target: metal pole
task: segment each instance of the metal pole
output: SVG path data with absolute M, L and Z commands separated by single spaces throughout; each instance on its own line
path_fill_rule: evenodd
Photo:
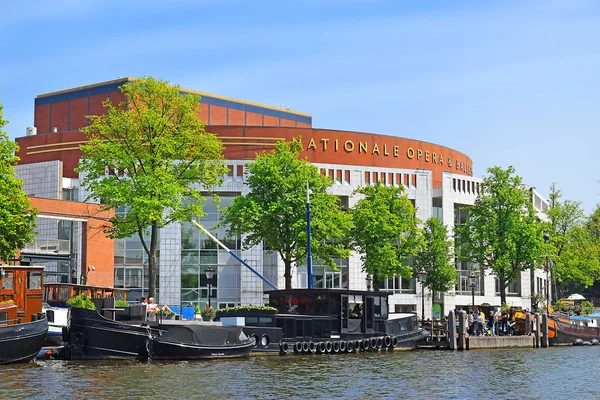
M 243 265 L 260 278 L 266 283 L 272 287 L 277 291 L 277 287 L 273 284 L 266 278 L 250 266 L 236 254 L 226 246 L 207 230 L 195 220 L 189 221 L 218 244 L 222 248 L 239 261 Z
M 422 323 L 424 323 L 424 309 L 425 311 L 424 305 L 425 301 L 424 294 L 424 283 L 422 283 Z
M 472 285 L 471 290 L 472 288 L 472 306 L 471 313 L 474 313 L 475 309 L 474 310 L 475 299 L 474 301 L 475 289 L 475 285 Z
M 212 277 L 208 282 L 208 307 L 211 307 L 211 285 Z
M 311 224 L 310 201 L 310 193 L 308 184 L 308 180 L 306 184 L 307 198 L 306 206 L 307 224 L 307 266 L 308 284 L 308 288 L 311 289 L 313 288 L 313 280 L 312 261 L 311 238 Z
M 548 243 L 547 239 L 546 241 L 546 290 L 546 309 L 548 313 L 549 311 L 549 264 Z

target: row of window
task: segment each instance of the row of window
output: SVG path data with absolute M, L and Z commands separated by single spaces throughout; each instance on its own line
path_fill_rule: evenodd
M 364 180 L 365 184 L 374 184 L 379 182 L 384 185 L 391 186 L 399 186 L 403 185 L 408 188 L 409 187 L 417 187 L 417 174 L 408 174 L 385 172 L 378 172 L 364 171 Z
M 452 181 L 452 190 L 455 192 L 467 193 L 472 194 L 479 194 L 480 188 L 480 183 L 463 179 L 453 178 Z

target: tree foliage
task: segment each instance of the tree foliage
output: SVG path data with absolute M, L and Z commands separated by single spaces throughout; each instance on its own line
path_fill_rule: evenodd
M 104 102 L 105 114 L 90 116 L 90 125 L 82 129 L 89 139 L 88 143 L 82 147 L 83 155 L 78 171 L 83 173 L 83 186 L 92 194 L 88 197 L 102 202 L 106 209 L 121 208 L 127 210 L 111 219 L 112 225 L 105 229 L 112 238 L 125 238 L 137 234 L 149 259 L 149 296 L 155 296 L 155 286 L 159 229 L 175 221 L 188 220 L 202 216 L 203 191 L 209 191 L 221 183 L 227 168 L 223 165 L 222 144 L 216 136 L 205 131 L 203 122 L 197 118 L 199 97 L 191 94 L 181 94 L 179 86 L 174 86 L 165 81 L 147 77 L 125 83 L 120 89 L 127 101 L 115 106 L 109 99 Z
M 568 200 L 561 201 L 562 194 L 554 182 L 550 189 L 550 205 L 547 213 L 548 217 L 547 230 L 549 234 L 548 253 L 552 276 L 558 290 L 557 296 L 560 296 L 563 291 L 570 288 L 575 290 L 591 286 L 596 279 L 600 278 L 600 240 L 594 240 L 594 220 L 593 215 L 587 223 L 580 202 Z
M 424 286 L 429 288 L 435 298 L 435 292 L 446 292 L 457 282 L 457 271 L 454 262 L 454 257 L 452 249 L 453 242 L 448 235 L 448 229 L 436 218 L 430 218 L 426 222 L 423 228 L 423 237 L 414 260 L 415 272 L 418 272 L 421 268 L 428 273 Z
M 22 181 L 15 176 L 14 165 L 20 160 L 15 154 L 18 149 L 18 145 L 12 141 L 2 129 L 8 122 L 3 119 L 3 105 L 0 103 L 0 261 L 8 262 L 15 254 L 17 250 L 23 247 L 34 239 L 35 221 L 37 210 L 32 210 L 30 201 L 22 189 Z
M 327 265 L 336 269 L 335 260 L 331 257 L 346 257 L 350 254 L 345 242 L 351 223 L 349 215 L 340 209 L 338 197 L 326 192 L 332 184 L 332 179 L 320 174 L 317 167 L 299 156 L 302 146 L 299 138 L 290 142 L 281 141 L 277 143 L 275 151 L 259 154 L 254 161 L 246 165 L 249 173 L 247 181 L 249 191 L 248 195 L 236 197 L 231 206 L 225 208 L 223 224 L 227 226 L 229 235 L 245 234 L 243 245 L 246 250 L 263 242 L 265 250 L 278 253 L 285 266 L 284 276 L 286 289 L 292 287 L 291 275 L 292 265 L 304 264 L 307 251 L 306 186 L 307 182 L 310 188 L 311 220 L 311 247 L 313 255 Z
M 535 260 L 540 260 L 544 251 L 541 225 L 537 221 L 529 193 L 522 185 L 520 176 L 515 175 L 514 167 L 510 166 L 506 170 L 496 166 L 488 169 L 488 176 L 484 177 L 474 206 L 467 208 L 468 216 L 464 224 L 459 225 L 455 228 L 458 235 L 458 251 L 461 258 L 479 264 L 480 268 L 489 269 L 498 278 L 502 303 L 506 302 L 506 286 L 517 278 L 520 272 L 535 265 Z
M 351 233 L 351 241 L 355 250 L 359 252 L 363 265 L 363 271 L 373 276 L 373 286 L 377 291 L 381 279 L 390 278 L 396 275 L 411 278 L 413 269 L 408 264 L 408 258 L 416 253 L 420 237 L 417 225 L 418 221 L 415 215 L 415 209 L 406 194 L 403 187 L 389 187 L 378 184 L 362 187 L 353 192 L 364 196 L 351 210 L 353 225 Z

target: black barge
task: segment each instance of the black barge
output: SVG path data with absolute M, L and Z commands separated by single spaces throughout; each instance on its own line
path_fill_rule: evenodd
M 411 313 L 392 315 L 388 313 L 388 292 L 339 290 L 335 289 L 289 289 L 265 292 L 269 297 L 269 305 L 276 310 L 243 310 L 217 312 L 217 318 L 226 324 L 242 324 L 245 334 L 256 339 L 255 353 L 301 354 L 318 353 L 345 353 L 359 351 L 372 351 L 416 348 L 418 342 L 427 336 L 427 332 L 418 326 L 416 314 Z

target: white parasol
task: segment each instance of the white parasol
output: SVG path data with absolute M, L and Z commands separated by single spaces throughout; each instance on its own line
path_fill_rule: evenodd
M 576 293 L 571 295 L 566 299 L 569 300 L 575 300 L 573 301 L 580 300 L 585 300 L 585 297 L 579 294 Z

